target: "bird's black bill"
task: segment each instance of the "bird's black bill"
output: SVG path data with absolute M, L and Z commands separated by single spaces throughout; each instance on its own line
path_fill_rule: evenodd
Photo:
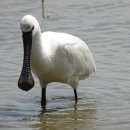
M 24 54 L 23 65 L 20 77 L 18 83 L 18 87 L 23 90 L 26 91 L 27 91 L 33 88 L 34 84 L 34 80 L 31 73 L 30 64 L 31 49 L 32 43 L 32 30 L 29 32 L 23 32 L 23 42 Z

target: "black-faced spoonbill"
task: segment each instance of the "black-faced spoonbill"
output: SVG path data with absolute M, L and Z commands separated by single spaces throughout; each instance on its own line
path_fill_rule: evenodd
M 38 22 L 36 18 L 30 15 L 27 15 L 22 18 L 21 23 L 21 27 L 23 40 L 24 52 L 23 66 L 20 77 L 18 83 L 19 88 L 26 91 L 30 90 L 34 85 L 34 81 L 31 73 L 31 69 L 38 78 L 42 89 L 41 103 L 46 105 L 46 87 L 48 83 L 55 82 L 65 83 L 70 85 L 73 88 L 76 102 L 78 100 L 77 93 L 78 81 L 87 78 L 91 73 L 96 71 L 96 68 L 94 60 L 90 51 L 86 43 L 79 38 L 75 36 L 68 34 L 64 33 L 48 32 L 41 33 L 41 30 Z

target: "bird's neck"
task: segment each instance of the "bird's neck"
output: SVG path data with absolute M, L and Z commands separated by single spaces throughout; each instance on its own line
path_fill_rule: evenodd
M 33 42 L 32 45 L 32 51 L 34 51 L 38 49 L 40 52 L 41 45 L 42 43 L 41 30 L 38 30 L 33 37 L 32 42 Z
M 31 66 L 34 73 L 38 76 L 39 76 L 39 72 L 41 71 L 41 67 L 43 72 L 44 72 L 48 71 L 47 67 L 48 65 L 48 61 L 47 63 L 48 59 L 47 56 L 45 52 L 44 41 L 43 42 L 41 31 L 37 32 L 33 38 L 32 46 L 31 59 Z M 45 67 L 45 71 L 44 69 Z
M 40 30 L 38 31 L 37 32 L 34 36 L 32 42 L 32 46 L 31 59 L 35 62 L 41 62 L 41 60 L 45 61 L 43 60 L 47 59 L 47 55 L 45 51 L 44 40 L 43 42 L 41 30 Z
M 37 31 L 37 33 L 33 36 L 32 43 L 32 58 L 33 58 L 37 57 L 35 58 L 40 57 L 41 54 L 42 56 L 42 41 L 41 30 Z

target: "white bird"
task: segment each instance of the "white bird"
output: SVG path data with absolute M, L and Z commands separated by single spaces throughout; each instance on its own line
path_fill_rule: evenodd
M 51 83 L 52 82 L 59 82 L 63 83 L 68 84 L 73 88 L 76 102 L 78 99 L 77 95 L 77 91 L 79 80 L 82 80 L 88 77 L 91 73 L 96 71 L 96 68 L 94 60 L 92 55 L 86 43 L 79 38 L 75 36 L 66 33 L 48 32 L 41 33 L 41 30 L 38 22 L 36 18 L 30 15 L 27 15 L 22 18 L 21 23 L 21 29 L 23 34 L 24 56 L 23 62 L 23 66 L 20 77 L 18 83 L 19 88 L 26 91 L 30 90 L 34 85 L 34 81 L 32 76 L 31 71 L 32 70 L 34 74 L 38 77 L 42 90 L 41 104 L 46 104 L 46 90 L 47 84 Z

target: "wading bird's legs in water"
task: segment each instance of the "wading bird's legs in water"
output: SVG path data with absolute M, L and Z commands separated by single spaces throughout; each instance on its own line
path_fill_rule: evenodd
M 74 89 L 75 100 L 76 104 L 78 100 L 77 91 L 78 90 Z
M 76 111 L 77 109 L 77 104 L 78 100 L 77 91 L 75 88 L 74 90 L 75 102 L 74 107 Z
M 44 88 L 42 88 L 41 100 L 41 104 L 43 108 L 46 104 L 46 87 Z
M 46 106 L 46 90 L 47 84 L 46 84 L 41 80 L 40 79 L 40 84 L 42 89 L 41 94 L 41 106 L 44 107 Z

